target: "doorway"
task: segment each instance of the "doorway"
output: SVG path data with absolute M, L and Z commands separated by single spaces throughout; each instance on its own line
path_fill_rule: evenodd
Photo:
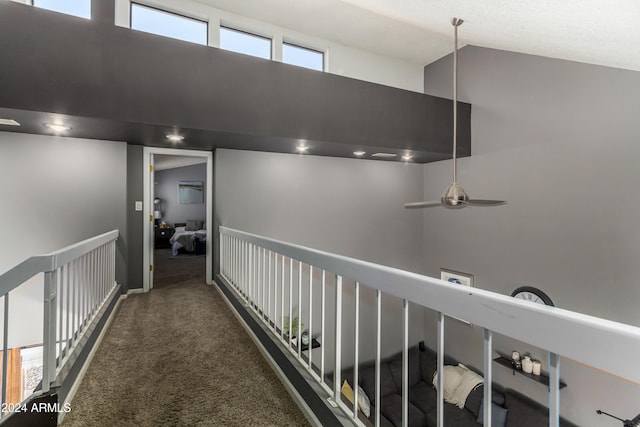
M 144 199 L 143 208 L 143 289 L 146 293 L 154 287 L 154 273 L 156 265 L 155 245 L 166 245 L 166 252 L 161 252 L 163 260 L 170 252 L 173 256 L 174 243 L 169 241 L 177 230 L 186 235 L 181 237 L 188 240 L 181 240 L 184 244 L 180 252 L 186 251 L 185 257 L 192 255 L 205 257 L 205 279 L 207 284 L 213 284 L 212 272 L 214 245 L 212 186 L 213 180 L 213 152 L 145 147 L 143 151 L 143 195 Z M 206 178 L 190 175 L 175 180 L 175 191 L 166 187 L 173 185 L 164 183 L 161 191 L 164 196 L 165 201 L 156 194 L 156 173 L 167 175 L 156 168 L 156 161 L 161 170 L 171 169 L 170 162 L 182 167 L 199 164 L 204 165 Z M 202 205 L 197 206 L 201 199 L 204 205 L 204 215 L 202 215 Z

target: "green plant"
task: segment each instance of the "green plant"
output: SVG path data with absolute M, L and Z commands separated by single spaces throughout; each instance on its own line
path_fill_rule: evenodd
M 285 335 L 293 337 L 297 336 L 298 328 L 298 315 L 294 316 L 291 322 L 291 333 L 289 333 L 289 316 L 285 316 L 283 319 L 283 331 Z M 303 323 L 300 325 L 302 329 L 304 329 L 304 325 Z

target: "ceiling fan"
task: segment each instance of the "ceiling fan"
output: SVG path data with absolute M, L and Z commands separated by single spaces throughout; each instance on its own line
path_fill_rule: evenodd
M 443 205 L 446 208 L 462 208 L 468 206 L 493 206 L 505 204 L 505 201 L 476 199 L 470 199 L 468 195 L 465 191 L 457 182 L 457 76 L 458 72 L 457 67 L 458 48 L 457 33 L 458 28 L 464 21 L 458 18 L 452 18 L 451 22 L 454 28 L 454 34 L 453 97 L 453 181 L 443 194 L 440 200 L 405 203 L 404 208 L 423 208 Z

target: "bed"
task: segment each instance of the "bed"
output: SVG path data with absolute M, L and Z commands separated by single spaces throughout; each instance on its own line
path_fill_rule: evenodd
M 186 252 L 195 255 L 205 254 L 205 249 L 204 249 L 207 236 L 207 231 L 203 220 L 189 220 L 185 223 L 178 223 L 174 224 L 175 232 L 170 239 L 172 256 L 177 256 L 181 252 Z

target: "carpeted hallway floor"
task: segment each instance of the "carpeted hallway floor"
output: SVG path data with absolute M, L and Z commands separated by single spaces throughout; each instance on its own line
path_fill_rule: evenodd
M 304 426 L 309 424 L 252 341 L 230 311 L 215 288 L 204 283 L 205 257 L 169 259 L 167 250 L 156 250 L 154 289 L 149 293 L 131 295 L 122 302 L 71 404 L 73 410 L 65 416 L 62 426 Z

